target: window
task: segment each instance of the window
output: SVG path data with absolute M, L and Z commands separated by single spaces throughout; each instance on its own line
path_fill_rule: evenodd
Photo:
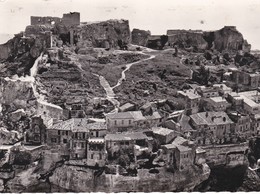
M 76 140 L 78 137 L 78 133 L 76 131 L 75 136 Z
M 55 138 L 51 138 L 51 142 L 54 143 L 58 142 L 57 141 L 57 139 Z
M 81 144 L 81 148 L 84 148 L 85 146 L 83 141 Z
M 94 158 L 94 154 L 92 152 L 91 157 L 92 160 Z
M 62 135 L 65 135 L 65 131 L 62 131 Z
M 63 143 L 67 143 L 67 139 L 63 139 Z
M 73 144 L 74 149 L 75 148 L 77 147 L 77 143 L 75 141 Z
M 129 145 L 129 142 L 125 142 L 125 145 Z
M 86 135 L 84 131 L 83 135 L 83 139 L 85 139 L 85 135 Z
M 120 145 L 124 145 L 124 142 L 120 142 Z
M 58 135 L 60 135 L 60 130 L 58 130 Z
M 102 154 L 100 152 L 99 154 L 99 158 L 101 161 L 102 157 Z
M 131 120 L 129 120 L 129 126 L 131 124 Z
M 122 126 L 124 124 L 124 120 L 122 120 Z
M 117 125 L 117 121 L 116 120 L 114 121 L 115 125 Z
M 68 136 L 68 131 L 66 131 L 66 135 Z

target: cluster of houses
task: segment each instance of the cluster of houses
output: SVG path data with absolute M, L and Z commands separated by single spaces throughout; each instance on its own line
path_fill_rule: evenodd
M 41 117 L 36 116 L 32 119 L 31 128 L 27 132 L 25 140 L 27 144 L 42 145 L 46 145 L 54 150 L 58 150 L 61 157 L 69 158 L 70 161 L 83 161 L 88 166 L 97 166 L 101 167 L 108 164 L 117 163 L 123 155 L 131 158 L 131 162 L 137 165 L 142 161 L 148 161 L 152 154 L 157 153 L 154 161 L 154 165 L 162 165 L 162 160 L 164 165 L 170 166 L 177 170 L 184 170 L 196 163 L 202 165 L 201 161 L 205 162 L 205 151 L 196 153 L 197 147 L 196 143 L 190 139 L 185 139 L 179 131 L 163 127 L 163 118 L 158 111 L 153 111 L 148 114 L 141 111 L 127 111 L 107 114 L 106 119 L 84 118 L 73 118 L 66 120 L 55 121 L 52 125 L 48 126 L 44 125 L 44 121 Z
M 184 170 L 191 165 L 205 163 L 205 153 L 203 146 L 218 144 L 228 144 L 245 142 L 249 138 L 254 135 L 258 135 L 260 131 L 260 106 L 258 98 L 258 89 L 250 91 L 237 93 L 224 84 L 216 84 L 210 87 L 202 86 L 191 87 L 192 89 L 178 91 L 177 95 L 184 100 L 185 109 L 166 114 L 158 109 L 151 103 L 146 103 L 137 111 L 131 103 L 127 103 L 120 108 L 119 112 L 107 114 L 105 119 L 87 118 L 81 118 L 73 117 L 67 120 L 59 120 L 57 116 L 50 125 L 46 125 L 47 121 L 42 116 L 35 116 L 32 120 L 31 128 L 27 132 L 25 141 L 29 144 L 34 144 L 46 145 L 54 148 L 59 147 L 59 154 L 72 160 L 82 161 L 89 166 L 104 166 L 111 163 L 116 163 L 123 154 L 128 155 L 135 164 L 139 164 L 140 161 L 147 160 L 156 152 L 153 164 L 161 165 L 162 161 L 164 165 L 171 166 L 179 170 Z

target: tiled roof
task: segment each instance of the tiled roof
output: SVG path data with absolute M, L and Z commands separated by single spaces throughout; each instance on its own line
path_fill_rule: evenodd
M 191 115 L 190 118 L 198 125 L 213 125 L 230 124 L 234 122 L 228 117 L 228 116 L 225 112 L 221 111 L 219 112 L 203 112 Z
M 62 130 L 68 130 L 74 132 L 89 132 L 89 130 L 95 130 L 93 129 L 99 130 L 106 129 L 106 124 L 103 122 L 99 122 L 89 123 L 88 119 L 84 118 L 74 118 L 64 121 L 62 121 L 53 125 L 51 128 L 53 129 Z
M 193 150 L 192 149 L 186 146 L 178 145 L 176 145 L 177 149 L 181 152 L 185 152 Z
M 161 119 L 162 118 L 160 114 L 158 114 L 160 113 L 156 111 L 155 113 L 154 111 L 152 115 L 148 115 L 144 117 L 149 120 L 157 119 Z
M 172 130 L 167 128 L 159 127 L 153 127 L 152 130 L 154 134 L 165 135 L 163 136 L 170 135 L 168 134 L 175 132 Z
M 134 107 L 134 104 L 128 103 L 125 104 L 119 107 L 120 110 L 123 110 Z
M 178 145 L 182 145 L 188 142 L 188 140 L 182 137 L 178 136 L 177 136 L 172 143 Z
M 148 138 L 144 133 L 140 132 L 134 132 L 132 133 L 126 133 L 112 134 L 108 134 L 105 136 L 105 140 L 108 141 L 122 141 L 137 140 L 148 139 Z
M 190 99 L 197 99 L 201 97 L 199 95 L 194 92 L 196 91 L 189 89 L 191 90 L 179 91 L 178 92 L 178 93 L 184 96 L 186 96 Z
M 227 103 L 226 99 L 222 97 L 218 96 L 219 97 L 211 97 L 210 100 L 217 103 L 220 102 L 226 102 Z
M 146 118 L 142 115 L 141 111 L 129 111 L 127 112 L 122 112 L 110 114 L 107 115 L 108 118 L 113 119 L 133 119 L 137 121 L 140 120 L 146 120 Z

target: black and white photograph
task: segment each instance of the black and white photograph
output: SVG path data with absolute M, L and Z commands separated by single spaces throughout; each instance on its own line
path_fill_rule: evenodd
M 245 192 L 260 191 L 260 21 L 260 0 L 254 0 L 58 0 L 0 0 L 0 193 L 103 193 L 226 192 Z

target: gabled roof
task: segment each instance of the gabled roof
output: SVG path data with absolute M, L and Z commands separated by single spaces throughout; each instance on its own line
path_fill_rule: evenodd
M 217 125 L 228 124 L 232 124 L 233 122 L 224 111 L 221 111 L 217 112 L 203 112 L 194 114 L 189 117 L 198 125 Z
M 126 133 L 112 134 L 108 134 L 105 136 L 105 140 L 108 141 L 122 141 L 139 140 L 148 139 L 148 138 L 144 133 L 140 132 L 134 132 L 132 133 Z
M 163 135 L 164 136 L 168 135 L 172 133 L 174 133 L 174 131 L 170 129 L 161 127 L 153 127 L 152 130 L 154 134 Z
M 142 120 L 146 120 L 147 119 L 143 116 L 141 111 L 129 111 L 127 112 L 121 112 L 110 114 L 107 115 L 107 118 L 112 119 L 132 119 L 136 121 Z
M 53 125 L 51 128 L 51 129 L 62 130 L 68 130 L 74 132 L 88 132 L 91 130 L 100 130 L 104 129 L 104 131 L 107 127 L 105 122 L 97 122 L 89 123 L 89 120 L 85 118 L 74 118 L 64 121 L 62 121 Z
M 152 115 L 148 115 L 144 117 L 149 120 L 157 119 L 161 119 L 162 118 L 160 114 L 158 114 L 160 113 L 156 111 L 155 113 L 154 111 Z

